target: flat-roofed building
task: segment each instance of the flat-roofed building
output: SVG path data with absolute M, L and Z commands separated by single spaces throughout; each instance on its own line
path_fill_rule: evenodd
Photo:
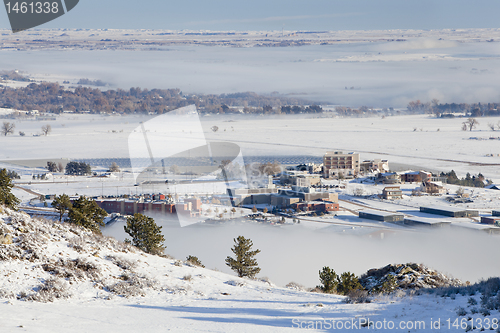
M 489 225 L 479 223 L 467 222 L 452 222 L 451 225 L 453 227 L 457 227 L 464 228 L 470 230 L 475 230 L 485 232 L 489 234 L 500 234 L 500 227 Z
M 347 154 L 341 151 L 329 151 L 324 155 L 323 162 L 323 172 L 325 178 L 329 178 L 333 176 L 338 177 L 341 175 L 341 177 L 354 177 L 359 174 L 360 170 L 360 157 L 359 153 L 351 152 Z
M 280 184 L 297 185 L 303 187 L 307 187 L 313 185 L 320 184 L 320 174 L 310 174 L 306 171 L 286 170 L 281 173 L 280 178 Z
M 278 189 L 274 188 L 265 188 L 245 189 L 228 189 L 228 193 L 232 198 L 236 206 L 240 204 L 243 205 L 266 204 L 271 204 L 271 194 L 278 194 Z
M 490 224 L 499 226 L 500 224 L 500 216 L 482 216 L 481 219 L 481 223 L 486 224 Z
M 322 212 L 339 211 L 339 204 L 337 203 L 332 202 L 328 201 L 313 201 L 309 202 L 301 202 L 292 204 L 291 207 L 297 211 L 307 211 Z
M 404 214 L 395 212 L 389 212 L 373 210 L 361 210 L 363 211 L 359 211 L 359 218 L 362 218 L 374 220 L 386 222 L 397 222 L 404 221 Z
M 420 217 L 406 217 L 404 220 L 404 224 L 409 225 L 416 226 L 433 227 L 437 227 L 450 226 L 451 222 L 452 221 L 448 221 L 441 219 L 428 218 Z
M 280 209 L 289 207 L 293 204 L 297 203 L 301 201 L 301 198 L 299 197 L 290 196 L 286 195 L 278 194 L 272 194 L 271 197 L 271 205 Z
M 179 204 L 172 204 L 164 202 L 151 202 L 153 201 L 146 202 L 142 202 L 131 200 L 117 199 L 119 200 L 96 200 L 97 205 L 104 210 L 109 213 L 119 213 L 123 215 L 133 215 L 137 213 L 153 213 L 172 214 L 179 210 L 185 210 L 191 212 L 193 208 L 191 203 Z
M 480 213 L 476 210 L 470 210 L 458 207 L 440 206 L 434 206 L 430 207 L 420 207 L 420 211 L 426 213 L 445 216 L 454 217 L 478 217 Z

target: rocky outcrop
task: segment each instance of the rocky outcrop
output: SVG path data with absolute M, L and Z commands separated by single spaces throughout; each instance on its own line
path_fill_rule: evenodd
M 463 286 L 462 281 L 447 276 L 441 273 L 431 269 L 422 264 L 410 263 L 405 264 L 390 264 L 384 267 L 377 269 L 371 269 L 361 276 L 359 280 L 362 285 L 371 293 L 382 292 L 384 293 L 391 292 L 397 289 L 428 289 L 444 287 L 459 286 Z

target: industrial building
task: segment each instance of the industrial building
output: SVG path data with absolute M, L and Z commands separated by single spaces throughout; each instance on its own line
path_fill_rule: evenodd
M 281 173 L 280 178 L 280 183 L 283 185 L 294 185 L 302 187 L 308 187 L 312 185 L 316 185 L 320 183 L 320 174 L 310 174 L 306 171 L 286 170 Z
M 307 211 L 322 212 L 339 211 L 339 205 L 340 204 L 329 201 L 313 201 L 309 202 L 301 202 L 292 204 L 292 208 L 296 211 Z
M 451 223 L 451 221 L 445 221 L 447 220 L 429 218 L 419 217 L 406 217 L 404 220 L 404 224 L 407 225 L 415 226 L 434 227 L 438 227 L 449 226 Z
M 228 194 L 231 195 L 235 205 L 243 205 L 266 204 L 271 204 L 271 194 L 278 194 L 278 189 L 274 188 L 262 188 L 246 189 L 242 188 L 240 189 L 228 189 Z
M 122 199 L 108 200 L 95 200 L 98 206 L 103 209 L 108 213 L 119 213 L 123 215 L 132 215 L 138 213 L 152 213 L 165 214 L 184 213 L 188 213 L 192 216 L 199 214 L 201 209 L 201 200 L 197 198 L 193 198 L 191 199 L 184 199 L 184 202 L 174 204 L 163 201 L 159 201 L 141 202 L 137 200 Z
M 500 216 L 482 216 L 481 219 L 481 223 L 485 224 L 489 224 L 493 225 L 500 226 Z
M 452 222 L 451 225 L 453 227 L 458 227 L 470 230 L 473 230 L 485 232 L 489 234 L 500 234 L 500 227 L 477 223 L 463 222 Z
M 478 217 L 480 213 L 476 210 L 470 210 L 458 207 L 438 206 L 431 207 L 420 207 L 420 211 L 426 213 L 445 216 L 454 217 Z
M 386 222 L 399 222 L 404 220 L 404 214 L 393 212 L 388 212 L 373 210 L 364 210 L 359 212 L 359 218 L 362 218 L 374 220 Z

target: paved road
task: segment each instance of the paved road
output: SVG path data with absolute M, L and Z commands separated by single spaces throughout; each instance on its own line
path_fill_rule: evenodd
M 294 155 L 292 156 L 244 156 L 244 160 L 245 164 L 257 162 L 262 163 L 272 163 L 276 161 L 283 165 L 296 165 L 304 163 L 323 163 L 323 157 L 302 155 Z M 93 166 L 109 167 L 113 162 L 122 168 L 131 168 L 131 162 L 130 158 L 97 158 L 95 159 L 75 159 L 74 161 L 87 163 Z M 164 161 L 166 169 L 172 165 L 183 166 L 203 166 L 207 163 L 199 159 L 177 158 L 165 158 Z M 150 159 L 146 158 L 134 159 L 134 164 L 146 167 L 150 165 Z

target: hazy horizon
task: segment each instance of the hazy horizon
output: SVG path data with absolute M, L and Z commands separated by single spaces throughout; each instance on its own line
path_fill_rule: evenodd
M 81 1 L 72 11 L 53 21 L 43 24 L 43 28 L 111 28 L 169 29 L 180 30 L 184 29 L 233 30 L 279 30 L 283 28 L 291 30 L 355 30 L 396 29 L 497 28 L 497 14 L 500 8 L 500 3 L 495 0 L 478 0 L 474 1 L 458 0 L 414 0 L 410 1 L 390 0 L 369 1 L 357 0 L 284 0 L 241 2 L 222 0 L 215 2 L 196 0 L 172 3 L 159 1 L 108 0 L 104 2 L 96 0 Z M 8 28 L 8 19 L 5 11 L 0 10 L 0 28 Z

